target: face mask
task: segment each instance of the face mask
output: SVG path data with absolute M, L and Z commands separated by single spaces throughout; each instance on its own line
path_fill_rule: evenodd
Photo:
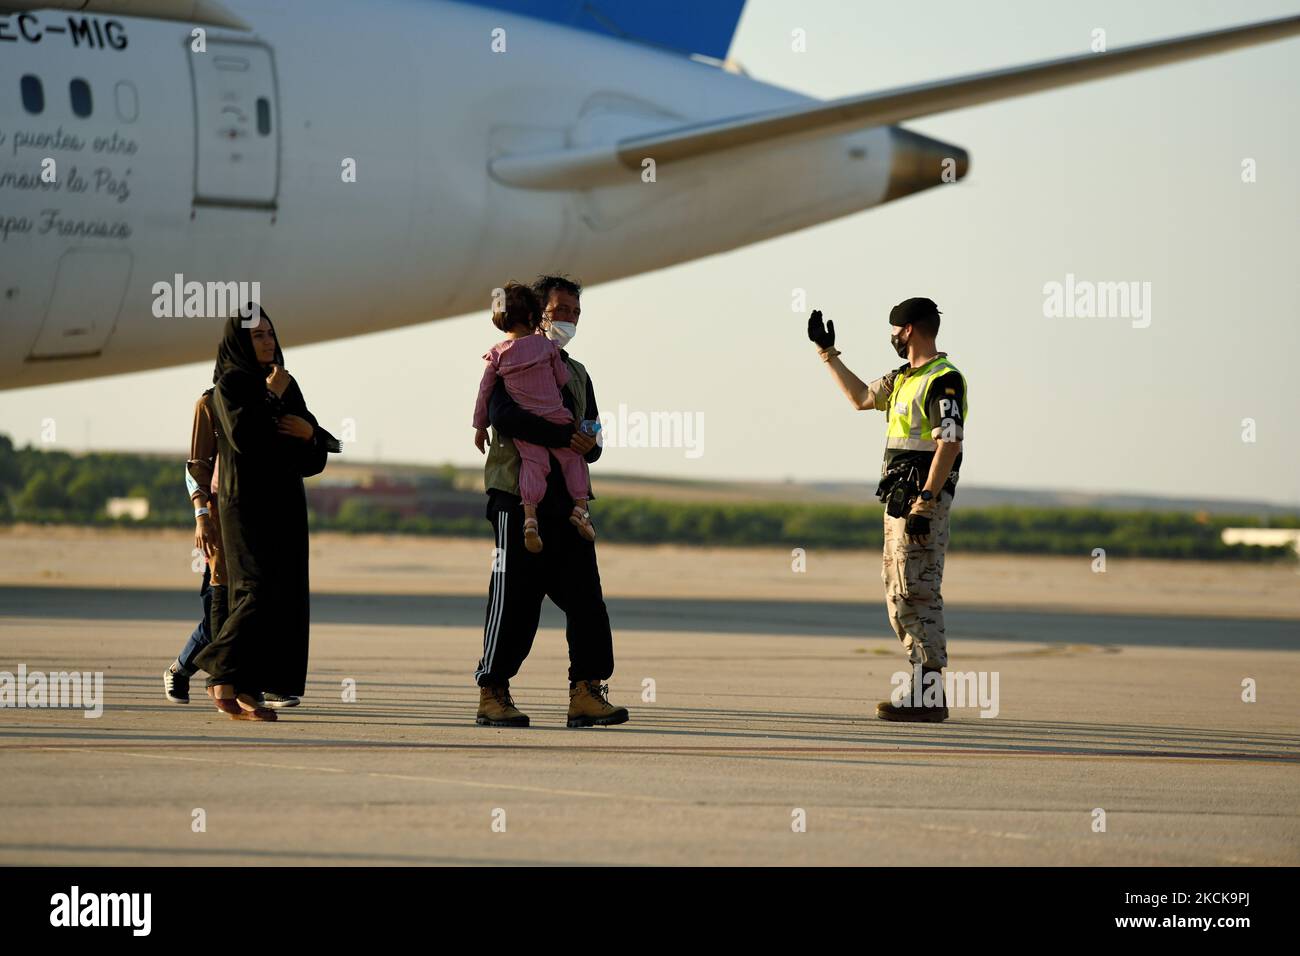
M 890 338 L 890 343 L 900 358 L 907 358 L 908 354 L 908 344 L 896 334 L 892 334 Z
M 549 327 L 545 332 L 546 337 L 557 344 L 558 348 L 565 348 L 576 335 L 576 324 L 572 322 L 551 322 Z

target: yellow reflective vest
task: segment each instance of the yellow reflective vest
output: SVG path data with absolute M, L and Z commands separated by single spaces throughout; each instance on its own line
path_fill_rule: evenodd
M 898 451 L 936 452 L 938 439 L 960 441 L 967 416 L 965 377 L 945 356 L 939 355 L 921 367 L 899 375 L 895 380 L 889 401 L 886 449 Z M 932 422 L 929 418 L 930 389 L 936 380 L 955 371 L 962 379 L 962 388 L 960 413 L 950 424 L 949 431 L 945 433 L 945 410 L 940 399 L 939 420 Z

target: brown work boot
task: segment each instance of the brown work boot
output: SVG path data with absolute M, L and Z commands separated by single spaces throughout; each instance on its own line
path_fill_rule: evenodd
M 505 727 L 529 727 L 529 717 L 518 710 L 515 705 L 507 685 L 480 686 L 480 699 L 476 720 L 477 725 Z
M 570 691 L 567 726 L 573 728 L 617 725 L 625 722 L 630 718 L 626 708 L 612 706 L 607 699 L 608 685 L 602 685 L 599 680 L 578 681 Z
M 877 703 L 876 716 L 881 719 L 899 722 L 941 722 L 947 719 L 949 714 L 946 702 L 942 673 L 940 669 L 924 668 L 922 672 L 922 690 L 918 696 L 915 692 L 914 685 L 910 685 L 906 694 L 896 703 L 893 699 Z M 939 682 L 938 701 L 933 701 L 934 690 L 926 690 L 935 679 Z

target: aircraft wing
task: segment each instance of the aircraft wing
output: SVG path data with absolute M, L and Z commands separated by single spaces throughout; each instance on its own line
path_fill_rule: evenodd
M 36 9 L 63 9 L 86 13 L 98 13 L 108 15 L 134 16 L 245 30 L 251 29 L 250 25 L 228 10 L 217 0 L 0 0 L 0 13 L 19 12 Z
M 491 161 L 491 174 L 504 184 L 533 189 L 578 189 L 618 182 L 632 170 L 639 172 L 643 158 L 652 157 L 658 165 L 759 143 L 827 136 L 867 127 L 889 125 L 907 120 L 1218 53 L 1300 34 L 1300 15 L 1134 46 L 1108 52 L 1085 54 L 889 90 L 683 126 L 578 149 L 501 156 Z

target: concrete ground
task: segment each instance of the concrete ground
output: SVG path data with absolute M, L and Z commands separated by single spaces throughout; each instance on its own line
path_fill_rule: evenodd
M 863 572 L 864 589 L 840 603 L 773 589 L 681 587 L 682 553 L 601 550 L 619 656 L 611 697 L 633 711 L 623 728 L 566 730 L 563 620 L 551 609 L 514 691 L 534 726 L 519 730 L 476 728 L 470 671 L 481 647 L 482 596 L 467 588 L 380 588 L 359 569 L 316 596 L 309 695 L 273 725 L 230 721 L 208 705 L 199 683 L 188 707 L 163 700 L 160 676 L 199 612 L 190 577 L 166 589 L 142 541 L 116 542 L 119 580 L 111 586 L 53 556 L 67 541 L 28 541 L 20 563 L 11 538 L 0 549 L 0 671 L 104 671 L 106 707 L 97 720 L 68 709 L 0 709 L 0 864 L 918 864 L 1251 865 L 1300 863 L 1300 625 L 1281 603 L 1271 616 L 1208 618 L 1190 590 L 1183 617 L 1132 605 L 993 607 L 954 608 L 950 652 L 955 669 L 998 674 L 998 715 L 962 707 L 946 725 L 892 725 L 870 716 L 903 659 Z M 322 565 L 349 559 L 395 567 L 390 551 L 359 552 L 356 542 L 323 543 Z M 1148 584 L 1167 601 L 1180 569 Z M 619 571 L 637 566 L 636 586 L 621 588 Z M 1256 681 L 1257 702 L 1242 702 L 1242 681 Z M 1260 585 L 1252 569 L 1238 569 L 1243 586 Z M 355 681 L 356 701 L 343 700 L 344 681 Z M 1170 646 L 1185 631 L 1195 647 Z

